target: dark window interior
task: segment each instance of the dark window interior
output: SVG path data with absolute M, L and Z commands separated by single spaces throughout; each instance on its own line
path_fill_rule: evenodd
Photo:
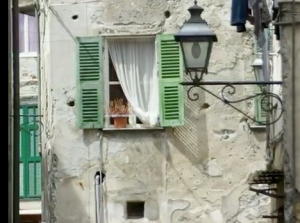
M 129 201 L 131 202 L 127 202 L 127 218 L 130 219 L 137 219 L 144 218 L 144 214 L 145 202 L 143 201 Z

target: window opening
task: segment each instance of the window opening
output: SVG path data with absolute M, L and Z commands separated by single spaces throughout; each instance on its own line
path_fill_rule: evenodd
M 130 219 L 137 219 L 144 218 L 144 214 L 145 202 L 143 201 L 128 201 L 127 204 L 127 218 Z
M 113 100 L 119 99 L 123 99 L 124 104 L 125 103 L 128 103 L 128 101 L 121 86 L 118 78 L 111 58 L 110 53 L 109 54 L 109 102 Z M 142 124 L 142 123 L 138 117 L 135 117 L 135 123 L 132 124 Z M 109 120 L 109 124 L 112 125 L 113 125 L 113 118 L 110 117 Z M 128 124 L 130 124 L 128 118 L 127 123 Z
M 19 43 L 20 53 L 24 53 L 37 52 L 38 44 L 38 35 L 37 22 L 37 18 L 34 16 L 26 14 L 19 13 Z

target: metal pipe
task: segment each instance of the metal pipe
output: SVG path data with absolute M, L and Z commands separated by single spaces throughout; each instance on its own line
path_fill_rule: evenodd
M 13 177 L 13 223 L 20 223 L 19 210 L 19 191 L 20 187 L 19 182 L 20 178 L 19 159 L 19 147 L 20 141 L 19 143 L 20 127 L 20 111 L 19 113 L 20 105 L 20 86 L 19 63 L 19 4 L 19 0 L 12 0 L 12 4 L 13 8 L 12 13 L 12 28 L 13 32 L 12 36 L 13 52 L 13 172 L 14 170 Z
M 101 220 L 101 215 L 100 208 L 101 210 L 100 200 L 101 200 L 100 198 L 101 194 L 100 190 L 101 184 L 101 171 L 100 174 L 95 176 L 95 195 L 96 211 L 96 223 L 100 223 L 101 222 L 100 218 Z
M 8 177 L 8 197 L 9 201 L 8 204 L 8 222 L 11 223 L 13 222 L 13 215 L 12 217 L 13 209 L 13 194 L 12 189 L 13 181 L 12 160 L 12 152 L 13 148 L 12 135 L 12 115 L 13 111 L 12 104 L 13 97 L 12 96 L 12 71 L 11 67 L 12 53 L 11 54 L 12 49 L 11 44 L 12 32 L 11 27 L 12 29 L 11 23 L 12 25 L 12 15 L 11 0 L 8 0 Z

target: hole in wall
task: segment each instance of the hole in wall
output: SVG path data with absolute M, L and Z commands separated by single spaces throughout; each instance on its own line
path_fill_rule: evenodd
M 106 174 L 105 173 L 101 171 L 101 173 L 100 175 L 100 171 L 97 171 L 94 178 L 96 179 L 97 176 L 100 176 L 98 183 L 99 184 L 103 184 L 104 180 L 105 180 Z
M 78 15 L 73 15 L 72 18 L 73 20 L 77 20 L 78 19 Z
M 207 103 L 204 103 L 201 107 L 202 109 L 206 109 L 210 107 L 211 106 Z
M 73 99 L 68 99 L 67 101 L 67 105 L 71 107 L 74 107 L 75 105 L 75 100 Z
M 144 218 L 145 201 L 127 201 L 126 205 L 127 213 L 127 219 L 139 219 Z
M 164 16 L 167 18 L 169 18 L 171 14 L 169 10 L 168 10 L 164 12 Z

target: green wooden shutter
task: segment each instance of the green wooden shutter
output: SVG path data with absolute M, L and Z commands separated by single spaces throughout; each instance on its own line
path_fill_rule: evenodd
M 102 67 L 102 41 L 100 37 L 81 37 L 77 38 L 78 42 L 78 60 L 77 83 L 77 97 L 76 101 L 77 113 L 77 124 L 78 128 L 87 129 L 92 129 L 96 128 L 98 129 L 103 127 L 103 102 Z
M 262 125 L 266 122 L 267 114 L 267 112 L 263 109 L 262 109 L 263 107 L 266 108 L 267 104 L 266 98 L 258 97 L 257 96 L 254 100 L 254 104 L 255 120 L 262 123 L 260 124 Z M 259 88 L 260 87 L 256 87 L 256 92 L 259 93 L 261 92 Z
M 41 166 L 41 158 L 38 150 L 39 146 L 40 138 L 39 130 L 37 122 L 38 118 L 37 110 L 38 110 L 36 105 L 28 105 L 20 107 L 20 122 L 21 126 L 20 131 L 20 198 L 40 198 L 41 194 L 41 188 L 42 182 L 41 173 L 42 175 Z
M 162 34 L 157 37 L 158 45 L 159 74 L 160 94 L 160 125 L 164 127 L 168 127 L 180 126 L 184 124 L 184 113 L 183 86 L 179 83 L 183 81 L 183 63 L 181 51 L 180 46 L 174 39 L 173 35 L 166 35 Z

